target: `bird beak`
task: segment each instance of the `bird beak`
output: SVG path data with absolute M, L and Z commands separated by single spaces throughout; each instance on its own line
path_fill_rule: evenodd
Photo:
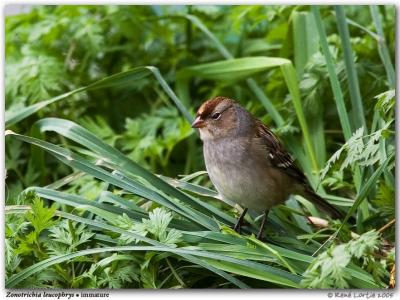
M 191 125 L 192 128 L 201 128 L 205 126 L 205 122 L 202 120 L 200 116 L 198 116 Z

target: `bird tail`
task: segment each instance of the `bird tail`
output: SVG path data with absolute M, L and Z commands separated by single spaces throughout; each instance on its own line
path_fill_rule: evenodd
M 340 211 L 330 204 L 324 199 L 318 195 L 313 191 L 309 188 L 306 188 L 304 191 L 303 196 L 319 207 L 322 210 L 328 214 L 334 219 L 338 219 L 343 217 L 343 213 L 340 212 Z

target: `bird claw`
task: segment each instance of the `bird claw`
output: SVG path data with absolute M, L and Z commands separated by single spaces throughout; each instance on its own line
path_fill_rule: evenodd
M 263 236 L 262 232 L 260 232 L 256 235 L 258 236 L 256 237 L 259 241 L 264 242 L 265 242 L 265 238 Z
M 241 225 L 239 224 L 237 224 L 233 226 L 232 229 L 236 232 L 240 234 L 241 234 Z

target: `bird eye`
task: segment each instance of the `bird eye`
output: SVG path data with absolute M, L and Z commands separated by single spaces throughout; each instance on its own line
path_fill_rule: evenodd
M 214 113 L 211 117 L 213 118 L 211 119 L 218 120 L 220 118 L 221 114 L 217 112 L 218 113 Z

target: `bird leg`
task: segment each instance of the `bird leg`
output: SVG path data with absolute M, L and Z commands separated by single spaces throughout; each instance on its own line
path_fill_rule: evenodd
M 241 230 L 241 226 L 245 215 L 246 214 L 248 209 L 246 208 L 245 208 L 242 213 L 238 219 L 238 220 L 234 227 L 233 228 L 234 230 L 240 234 Z
M 257 239 L 261 241 L 263 238 L 263 233 L 267 218 L 269 211 L 270 210 L 265 210 L 263 218 L 261 224 L 259 231 L 257 235 Z

